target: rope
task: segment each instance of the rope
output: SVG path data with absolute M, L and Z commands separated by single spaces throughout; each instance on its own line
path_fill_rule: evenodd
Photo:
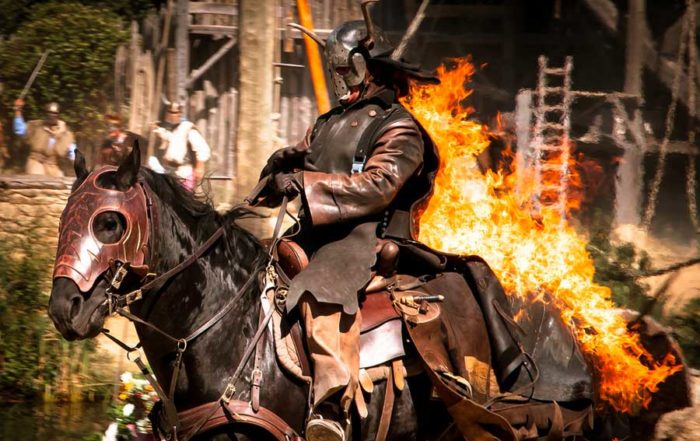
M 695 0 L 687 0 L 688 8 L 689 32 L 688 39 L 689 43 L 688 64 L 688 141 L 691 146 L 695 146 L 696 100 L 695 90 L 696 88 L 697 49 L 696 40 L 696 17 Z M 688 155 L 688 160 L 686 186 L 688 201 L 688 205 L 691 221 L 697 234 L 700 234 L 700 223 L 698 219 L 696 192 L 696 157 L 692 155 Z
M 642 225 L 643 229 L 648 230 L 652 219 L 655 214 L 659 189 L 663 178 L 669 141 L 675 122 L 675 118 L 679 93 L 681 75 L 683 71 L 684 56 L 688 39 L 690 20 L 694 20 L 694 15 L 687 9 L 685 19 L 683 21 L 678 51 L 676 61 L 676 69 L 671 90 L 671 103 L 668 110 L 665 122 L 665 132 L 664 137 L 660 146 L 658 159 L 653 181 L 649 190 L 647 206 L 644 215 Z M 686 0 L 687 5 L 695 0 Z

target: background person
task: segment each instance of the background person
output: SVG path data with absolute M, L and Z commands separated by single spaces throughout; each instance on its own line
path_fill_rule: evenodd
M 26 139 L 29 146 L 29 154 L 25 168 L 25 173 L 33 175 L 41 175 L 55 177 L 65 176 L 58 163 L 62 159 L 73 159 L 76 147 L 74 135 L 63 120 L 59 119 L 59 107 L 57 103 L 51 103 L 46 106 L 46 117 L 42 120 L 33 120 L 25 122 L 22 112 L 24 104 L 23 99 L 16 99 L 15 104 L 14 133 Z
M 168 107 L 164 122 L 154 123 L 153 128 L 154 132 L 161 140 L 160 148 L 163 152 L 160 162 L 165 171 L 173 173 L 184 180 L 184 185 L 191 190 L 200 183 L 204 175 L 205 163 L 210 159 L 211 150 L 207 142 L 191 121 L 183 120 L 181 105 L 172 102 Z M 149 159 L 149 163 L 154 162 Z

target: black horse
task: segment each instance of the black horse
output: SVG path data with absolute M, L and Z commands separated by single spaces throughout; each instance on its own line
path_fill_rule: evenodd
M 177 179 L 140 168 L 138 148 L 134 148 L 117 169 L 102 175 L 100 185 L 107 189 L 126 191 L 136 185 L 146 184 L 153 195 L 158 223 L 148 264 L 150 271 L 161 274 L 188 257 L 220 227 L 224 225 L 224 235 L 200 259 L 173 278 L 156 293 L 146 293 L 143 300 L 130 305 L 131 312 L 173 336 L 183 337 L 217 313 L 248 279 L 263 269 L 267 258 L 266 250 L 254 236 L 235 223 L 249 211 L 237 209 L 219 215 L 209 203 L 199 199 L 185 189 Z M 218 400 L 258 325 L 261 287 L 254 282 L 224 318 L 188 345 L 174 394 L 174 403 L 179 411 Z M 107 278 L 101 277 L 88 292 L 82 292 L 71 278 L 55 277 L 49 303 L 49 314 L 61 334 L 68 340 L 91 338 L 99 333 L 109 312 L 107 304 Z M 407 387 L 397 396 L 388 440 L 434 439 L 450 424 L 443 405 L 431 401 L 430 382 L 424 375 L 409 379 Z M 272 338 L 265 340 L 260 404 L 284 419 L 297 433 L 301 433 L 307 415 L 308 387 L 279 368 L 275 358 Z M 149 362 L 160 384 L 167 392 L 176 355 L 176 344 L 137 322 L 136 328 Z M 92 232 L 99 242 L 109 245 L 118 242 L 126 229 L 124 215 L 108 210 L 92 217 Z M 237 440 L 263 440 L 274 439 L 255 426 L 233 424 L 199 435 L 196 439 Z M 369 417 L 359 426 L 355 416 L 353 440 L 375 440 L 385 384 L 378 384 L 373 395 L 380 398 L 368 400 Z M 248 365 L 236 385 L 236 399 L 250 400 L 250 375 L 252 367 Z M 76 181 L 73 187 L 74 193 L 90 174 L 81 155 L 75 161 Z

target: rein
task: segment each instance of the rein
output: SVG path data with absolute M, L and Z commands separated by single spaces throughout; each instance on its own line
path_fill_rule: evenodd
M 136 289 L 125 294 L 115 293 L 129 274 L 130 266 L 128 262 L 118 267 L 109 284 L 106 301 L 110 315 L 116 313 L 161 335 L 176 344 L 177 351 L 169 389 L 167 395 L 155 377 L 138 356 L 133 360 L 159 396 L 169 434 L 164 435 L 152 416 L 152 430 L 161 440 L 165 439 L 178 440 L 179 419 L 174 402 L 174 394 L 182 363 L 182 359 L 189 343 L 209 330 L 223 318 L 249 289 L 263 267 L 256 268 L 223 308 L 184 338 L 174 337 L 156 326 L 124 309 L 131 304 L 144 298 L 144 293 L 157 292 L 171 279 L 189 267 L 204 255 L 223 235 L 225 227 L 221 226 L 189 256 L 174 267 L 162 274 L 153 278 Z M 182 439 L 188 440 L 195 436 L 207 422 L 222 406 L 226 407 L 233 398 L 236 391 L 235 384 L 247 364 L 271 319 L 275 308 L 265 308 L 265 315 L 261 317 L 257 331 L 247 346 L 233 374 L 229 377 L 224 391 L 219 399 L 211 403 L 211 408 Z M 274 268 L 274 250 L 280 238 L 281 227 L 286 211 L 288 199 L 285 195 L 280 207 L 269 252 L 269 259 L 266 266 L 265 277 L 266 282 L 261 297 L 267 299 L 267 293 L 276 287 L 277 277 Z M 142 346 L 141 342 L 132 347 L 111 335 L 107 329 L 103 329 L 102 333 L 127 352 L 127 357 Z

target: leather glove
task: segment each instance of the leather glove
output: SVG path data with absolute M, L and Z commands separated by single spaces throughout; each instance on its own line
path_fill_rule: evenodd
M 286 196 L 291 200 L 302 192 L 303 188 L 303 172 L 296 172 L 294 173 L 276 173 L 270 181 L 270 186 L 273 193 L 280 195 Z
M 271 155 L 261 173 L 261 178 L 266 175 L 273 173 L 290 171 L 295 168 L 301 168 L 303 159 L 308 153 L 308 149 L 304 147 L 294 146 L 291 146 L 279 149 Z

